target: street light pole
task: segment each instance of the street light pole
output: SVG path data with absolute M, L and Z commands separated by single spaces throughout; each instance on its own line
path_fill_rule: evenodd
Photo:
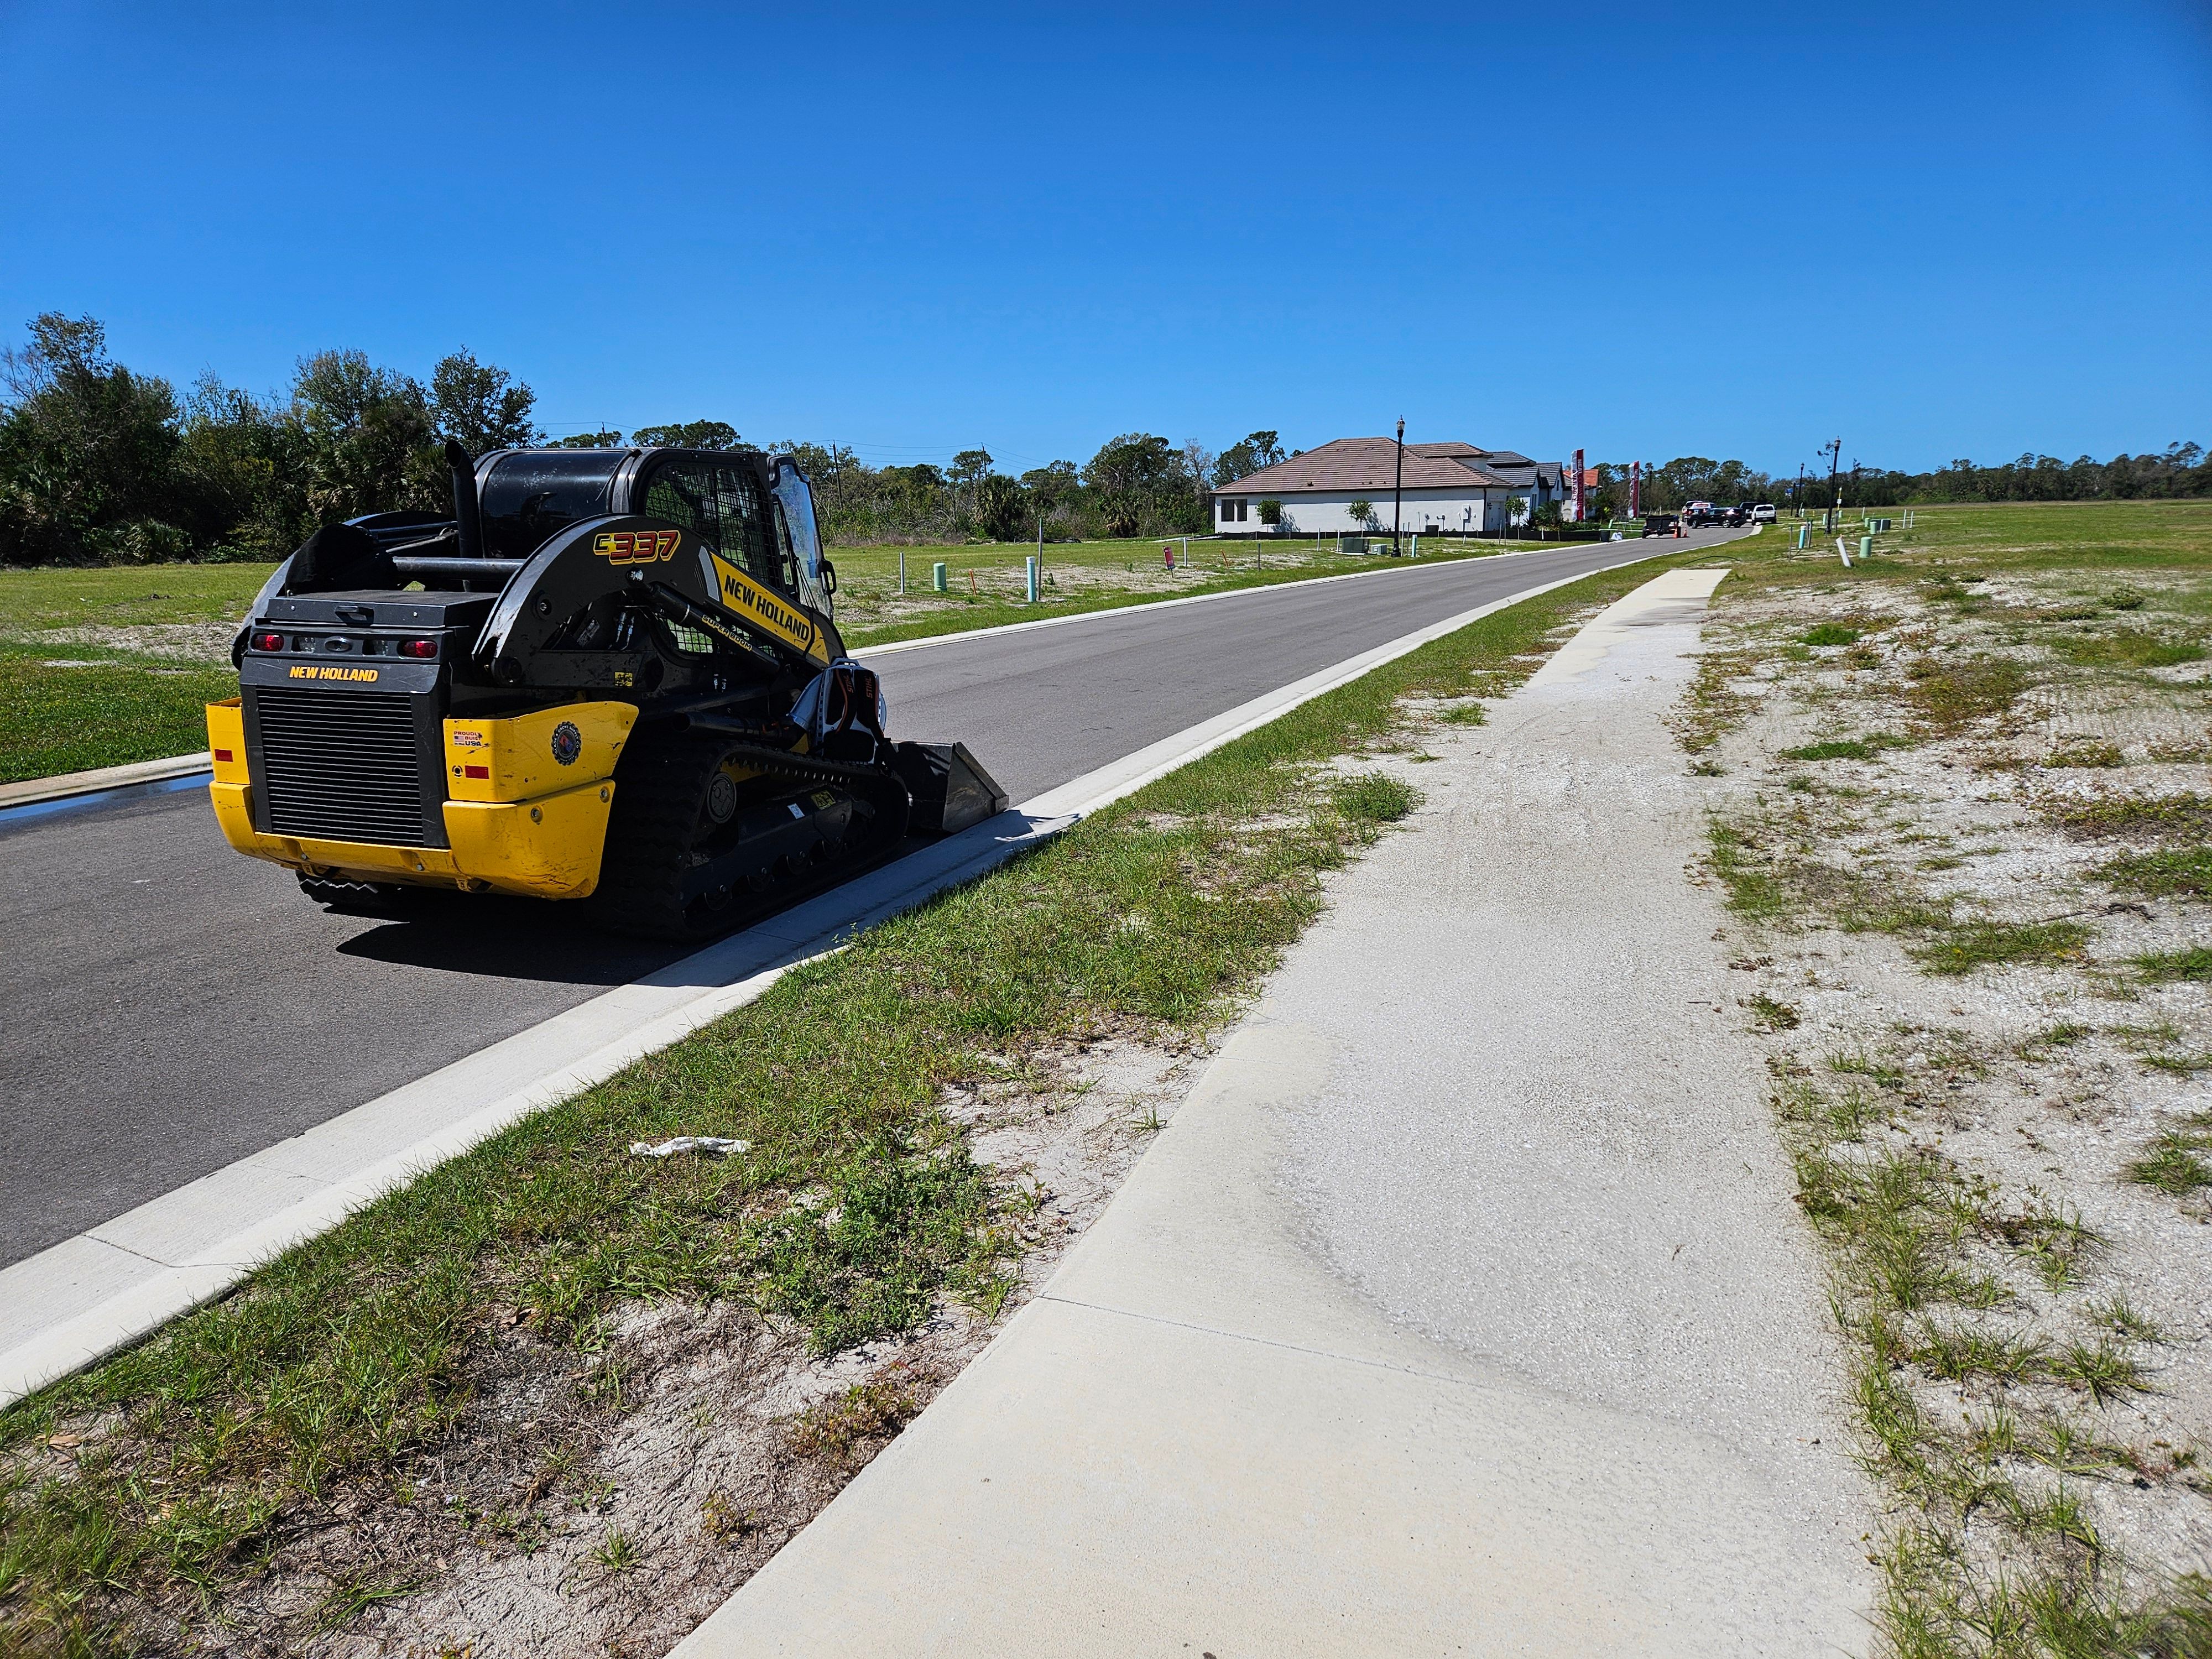
M 1826 447 L 1830 459 L 1830 489 L 1832 506 L 1824 521 L 1824 531 L 1832 534 L 1838 526 L 1840 513 L 1840 497 L 1838 471 L 1840 450 L 1840 438 L 1837 437 Z
M 1402 499 L 1402 469 L 1404 421 L 1401 416 L 1396 422 L 1395 472 L 1394 483 L 1393 556 L 1398 557 Z

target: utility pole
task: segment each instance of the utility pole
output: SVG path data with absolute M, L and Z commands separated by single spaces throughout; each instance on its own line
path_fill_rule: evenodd
M 1640 495 L 1641 492 L 1641 462 L 1632 461 L 1630 471 L 1631 495 L 1629 516 L 1633 520 L 1641 516 Z
M 1824 521 L 1824 532 L 1832 534 L 1840 519 L 1840 489 L 1838 478 L 1838 466 L 1840 451 L 1840 438 L 1838 437 L 1824 447 L 1830 458 L 1830 471 L 1829 479 L 1832 504 Z
M 1404 421 L 1401 416 L 1396 424 L 1395 473 L 1394 483 L 1393 556 L 1398 556 L 1400 550 L 1399 542 L 1402 498 L 1402 469 Z
M 1797 478 L 1793 495 L 1793 507 L 1796 517 L 1802 520 L 1803 514 L 1803 482 L 1804 466 L 1801 459 L 1797 474 Z

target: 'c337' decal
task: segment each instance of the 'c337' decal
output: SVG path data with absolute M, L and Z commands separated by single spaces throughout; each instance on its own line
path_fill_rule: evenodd
M 822 641 L 822 630 L 814 619 L 716 555 L 710 556 L 722 605 L 766 632 L 783 641 L 817 662 L 827 664 L 830 656 Z
M 313 665 L 292 665 L 289 671 L 289 678 L 297 680 L 336 681 L 374 683 L 380 679 L 380 670 L 373 668 Z
M 681 543 L 681 532 L 672 529 L 653 531 L 600 532 L 592 538 L 592 551 L 617 565 L 650 564 L 672 559 Z

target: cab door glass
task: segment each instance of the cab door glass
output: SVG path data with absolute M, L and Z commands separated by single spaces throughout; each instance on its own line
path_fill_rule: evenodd
M 775 494 L 784 511 L 798 568 L 797 590 L 809 604 L 824 607 L 828 595 L 817 592 L 822 551 L 813 500 L 806 480 L 793 463 L 787 459 L 775 467 Z
M 773 501 L 775 540 L 779 562 L 779 580 L 787 591 L 795 594 L 799 592 L 799 568 L 791 532 L 782 501 L 778 499 Z

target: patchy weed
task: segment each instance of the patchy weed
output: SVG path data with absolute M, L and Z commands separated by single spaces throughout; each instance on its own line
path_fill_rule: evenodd
M 2139 1158 L 2130 1162 L 2123 1171 L 2129 1180 L 2179 1197 L 2212 1187 L 2212 1129 L 2199 1128 L 2164 1132 L 2154 1138 Z
M 2077 839 L 2185 839 L 2199 843 L 2212 840 L 2212 800 L 2191 791 L 2154 797 L 2102 797 L 2087 801 L 2059 799 L 2045 804 L 2045 815 L 2067 834 Z
M 1349 819 L 1375 823 L 1392 823 L 1405 818 L 1420 804 L 1420 793 L 1407 783 L 1380 772 L 1370 771 L 1340 779 L 1331 788 L 1331 799 L 1337 811 Z
M 1865 760 L 1874 758 L 1875 748 L 1865 741 L 1854 739 L 1835 739 L 1777 751 L 1779 758 L 1802 762 L 1814 762 L 1836 759 Z
M 2176 665 L 2203 659 L 2206 650 L 2194 642 L 2133 629 L 2120 629 L 2111 632 L 2060 635 L 2051 641 L 2052 648 L 2063 659 L 2077 665 L 2141 668 Z
M 2081 961 L 2092 929 L 2081 923 L 2065 920 L 2032 923 L 1978 921 L 1954 926 L 1942 937 L 1911 947 L 1909 953 L 1926 971 L 1939 975 L 1962 975 L 1983 967 L 2020 964 L 2061 966 Z
M 2027 676 L 2020 665 L 2008 659 L 1978 656 L 1954 662 L 1929 658 L 1917 659 L 1908 668 L 1908 696 L 1924 720 L 1939 730 L 1954 731 L 1974 720 L 2007 711 L 2027 685 Z
M 2045 757 L 2041 764 L 2049 769 L 2109 769 L 2122 767 L 2125 763 L 2124 753 L 2118 745 L 2110 743 L 2076 741 L 2064 744 Z
M 1756 1029 L 1770 1033 L 1796 1029 L 1802 1021 L 1797 1010 L 1760 992 L 1744 1000 L 1743 1005 L 1751 1010 Z
M 1671 720 L 1683 750 L 1696 756 L 1709 749 L 1741 720 L 1750 704 L 1750 699 L 1735 689 L 1734 682 L 1752 673 L 1759 660 L 1757 654 L 1747 651 L 1708 651 L 1699 656 L 1698 669 L 1685 697 L 1682 708 Z
M 789 1432 L 793 1447 L 804 1455 L 845 1462 L 857 1446 L 896 1434 L 920 1408 L 908 1387 L 902 1379 L 887 1378 L 850 1387 L 842 1395 L 808 1409 L 792 1420 Z
M 2130 960 L 2145 979 L 2157 982 L 2212 981 L 2212 947 L 2199 946 L 2175 951 L 2150 952 L 2136 955 Z
M 2100 866 L 2092 873 L 2110 885 L 2151 897 L 2181 896 L 2201 899 L 2212 896 L 2212 847 L 2203 844 L 2119 857 Z

